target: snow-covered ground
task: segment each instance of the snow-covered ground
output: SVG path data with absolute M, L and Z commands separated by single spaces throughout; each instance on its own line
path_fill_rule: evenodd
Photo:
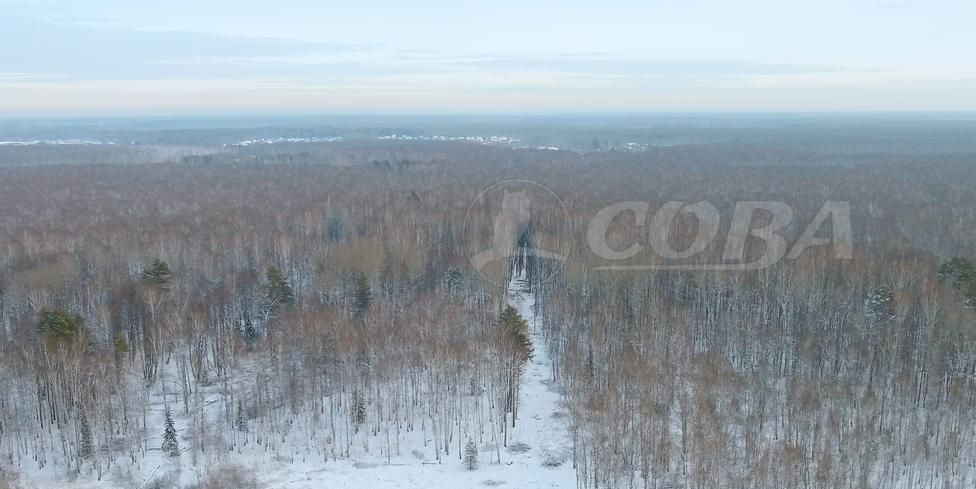
M 509 436 L 508 448 L 500 447 L 501 463 L 496 462 L 497 451 L 490 445 L 479 446 L 480 467 L 473 471 L 465 470 L 458 455 L 438 463 L 413 457 L 394 458 L 388 464 L 385 457 L 352 461 L 330 461 L 325 464 L 313 463 L 281 465 L 268 463 L 257 467 L 262 482 L 275 489 L 365 488 L 370 489 L 405 488 L 444 488 L 457 489 L 499 486 L 506 488 L 576 488 L 577 484 L 572 458 L 572 442 L 561 406 L 561 397 L 552 383 L 550 358 L 541 337 L 541 333 L 535 313 L 535 296 L 527 291 L 520 276 L 510 282 L 508 300 L 529 322 L 535 348 L 534 356 L 524 374 L 520 395 L 519 417 Z
M 496 144 L 509 145 L 514 144 L 519 142 L 519 140 L 511 137 L 503 136 L 444 136 L 440 135 L 426 136 L 416 136 L 397 134 L 376 137 L 379 140 L 411 141 L 455 141 L 468 142 L 486 145 Z
M 292 137 L 288 138 L 282 137 L 277 137 L 273 138 L 264 138 L 244 140 L 233 144 L 233 146 L 243 146 L 266 145 L 285 143 L 310 143 L 333 142 L 341 141 L 345 138 L 339 137 L 304 137 L 300 138 Z

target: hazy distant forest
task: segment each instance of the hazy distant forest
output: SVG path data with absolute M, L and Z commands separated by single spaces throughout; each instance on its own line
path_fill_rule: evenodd
M 116 468 L 168 450 L 201 467 L 219 467 L 244 453 L 284 462 L 347 459 L 362 453 L 400 455 L 407 433 L 422 431 L 431 443 L 419 449 L 457 463 L 470 436 L 505 451 L 507 425 L 518 408 L 517 379 L 530 352 L 503 308 L 505 288 L 482 279 L 469 265 L 463 219 L 479 192 L 500 180 L 525 179 L 547 186 L 564 202 L 570 222 L 534 222 L 533 232 L 562 234 L 574 251 L 561 268 L 542 260 L 528 262 L 542 322 L 554 378 L 574 442 L 569 457 L 581 488 L 973 488 L 976 480 L 976 124 L 883 125 L 858 131 L 843 121 L 829 127 L 640 129 L 520 125 L 522 147 L 443 141 L 384 141 L 370 137 L 384 129 L 344 129 L 360 136 L 337 141 L 235 146 L 228 143 L 255 136 L 244 130 L 138 128 L 138 146 L 0 146 L 0 472 L 22 474 L 54 469 L 67 480 L 119 478 Z M 616 201 L 643 201 L 655 208 L 670 200 L 711 202 L 724 211 L 740 200 L 782 200 L 807 222 L 826 200 L 851 202 L 855 257 L 836 261 L 824 247 L 761 271 L 592 272 L 585 227 L 596 211 Z M 624 217 L 611 228 L 611 238 L 627 242 L 641 229 Z M 695 223 L 680 219 L 671 230 L 677 244 L 695 234 Z M 171 417 L 186 428 L 178 438 L 168 433 Z M 333 132 L 309 130 L 298 135 L 333 136 Z M 149 406 L 167 407 L 166 420 Z

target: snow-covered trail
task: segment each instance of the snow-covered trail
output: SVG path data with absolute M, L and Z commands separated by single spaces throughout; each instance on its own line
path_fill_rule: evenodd
M 507 301 L 529 322 L 534 346 L 534 356 L 527 367 L 522 380 L 519 414 L 515 427 L 510 430 L 508 448 L 501 451 L 501 463 L 494 463 L 495 453 L 482 447 L 480 455 L 481 463 L 478 470 L 468 471 L 456 460 L 447 460 L 439 464 L 401 458 L 388 465 L 383 461 L 331 461 L 326 464 L 291 464 L 270 472 L 262 470 L 262 482 L 275 489 L 366 488 L 370 489 L 409 488 L 425 489 L 438 488 L 454 489 L 496 487 L 517 489 L 530 488 L 577 488 L 576 474 L 572 464 L 572 446 L 560 395 L 552 381 L 550 360 L 535 311 L 536 297 L 527 289 L 523 276 L 515 276 L 509 285 Z
M 528 321 L 534 348 L 533 357 L 526 369 L 521 386 L 519 416 L 512 434 L 513 443 L 526 443 L 533 449 L 526 453 L 526 462 L 544 467 L 543 473 L 549 472 L 563 484 L 569 481 L 574 488 L 576 484 L 575 471 L 572 467 L 572 440 L 566 425 L 567 414 L 562 408 L 561 397 L 551 375 L 552 365 L 536 311 L 536 296 L 528 290 L 524 277 L 514 277 L 508 288 L 508 301 Z M 572 487 L 563 485 L 552 485 L 547 487 Z

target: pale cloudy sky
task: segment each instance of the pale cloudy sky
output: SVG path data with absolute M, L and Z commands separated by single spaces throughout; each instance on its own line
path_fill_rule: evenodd
M 63 114 L 370 113 L 778 111 L 976 110 L 976 2 L 969 0 L 838 0 L 532 1 L 496 0 L 489 2 L 279 0 L 271 3 L 242 0 L 170 0 L 162 3 L 127 0 L 0 0 L 0 115 Z

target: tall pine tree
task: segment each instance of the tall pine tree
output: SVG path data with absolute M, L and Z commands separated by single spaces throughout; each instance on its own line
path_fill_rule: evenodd
M 889 323 L 896 318 L 894 297 L 893 293 L 888 287 L 882 286 L 877 286 L 870 291 L 865 302 L 865 314 L 871 325 L 881 325 Z
M 371 289 L 370 284 L 366 276 L 363 272 L 359 272 L 355 276 L 353 295 L 353 311 L 355 319 L 362 319 L 369 307 L 372 300 Z
M 82 412 L 80 416 L 79 425 L 79 458 L 86 458 L 92 455 L 93 451 L 93 436 L 90 424 L 86 415 Z
M 245 412 L 241 401 L 238 401 L 236 418 L 235 421 L 235 426 L 239 432 L 247 432 L 247 420 Z
M 504 400 L 506 412 L 514 413 L 512 419 L 514 424 L 518 401 L 518 390 L 522 374 L 526 364 L 532 357 L 534 351 L 528 329 L 528 324 L 514 307 L 507 305 L 499 317 L 498 325 L 503 366 L 503 371 L 505 375 L 505 396 Z
M 941 264 L 938 271 L 938 278 L 960 292 L 964 295 L 967 306 L 976 308 L 976 266 L 966 258 L 955 257 Z
M 532 357 L 534 349 L 529 334 L 527 321 L 523 318 L 515 308 L 507 305 L 499 317 L 499 324 L 505 339 L 509 340 L 512 348 L 512 355 L 518 362 L 523 364 L 528 361 Z
M 294 304 L 294 296 L 292 288 L 285 278 L 281 271 L 274 267 L 269 267 L 266 273 L 268 282 L 267 287 L 267 301 L 269 309 L 273 312 L 282 307 L 286 307 Z
M 161 448 L 164 453 L 170 457 L 178 457 L 180 453 L 179 445 L 172 415 L 171 409 L 167 406 L 165 412 L 165 425 L 162 445 Z
M 968 259 L 960 257 L 955 257 L 941 264 L 938 271 L 938 278 L 956 289 L 965 291 L 971 283 L 976 283 L 976 268 Z
M 478 467 L 478 450 L 476 445 L 472 439 L 469 439 L 466 444 L 463 456 L 463 461 L 466 469 L 470 471 L 476 470 Z
M 38 327 L 43 338 L 47 340 L 49 346 L 66 345 L 72 344 L 81 336 L 84 331 L 84 320 L 79 316 L 63 309 L 49 309 L 45 308 L 40 311 Z
M 357 432 L 358 432 L 359 426 L 365 423 L 366 419 L 367 409 L 365 398 L 362 392 L 358 389 L 353 392 L 353 403 L 352 410 L 353 422 Z
M 172 278 L 172 274 L 167 263 L 157 258 L 152 263 L 148 268 L 143 271 L 143 279 L 148 282 L 164 289 L 168 288 Z

